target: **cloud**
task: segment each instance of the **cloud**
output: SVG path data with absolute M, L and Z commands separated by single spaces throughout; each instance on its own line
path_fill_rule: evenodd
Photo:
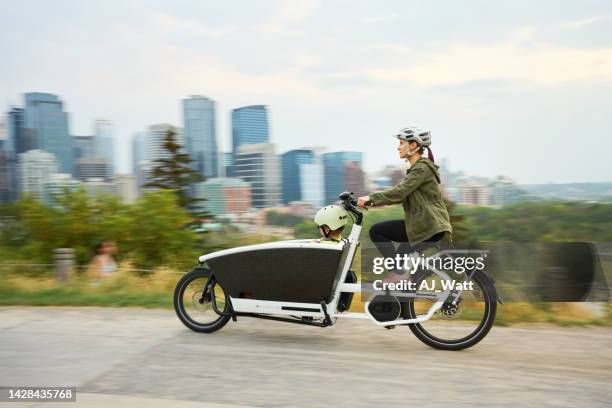
M 409 82 L 422 87 L 455 84 L 478 80 L 499 79 L 525 81 L 541 85 L 553 85 L 571 81 L 612 81 L 612 48 L 587 50 L 547 45 L 527 47 L 509 43 L 503 43 L 490 46 L 457 46 L 442 50 L 430 55 L 418 53 L 418 60 L 390 67 L 376 67 L 365 70 L 368 76 L 379 81 Z

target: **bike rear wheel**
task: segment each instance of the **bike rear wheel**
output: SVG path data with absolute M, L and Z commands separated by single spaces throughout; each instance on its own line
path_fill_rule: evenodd
M 200 268 L 197 268 L 182 277 L 176 285 L 174 296 L 174 302 L 175 312 L 183 324 L 192 330 L 197 332 L 210 333 L 220 329 L 225 326 L 231 317 L 229 314 L 229 298 L 223 288 L 214 278 L 210 272 Z
M 497 293 L 492 281 L 481 271 L 476 271 L 471 277 L 465 276 L 457 282 L 473 282 L 471 290 L 464 290 L 457 305 L 453 305 L 449 301 L 428 320 L 420 323 L 409 324 L 409 327 L 415 336 L 424 343 L 436 349 L 449 350 L 460 350 L 471 347 L 479 342 L 487 335 L 495 320 L 497 304 Z M 423 314 L 432 306 L 433 300 L 424 298 L 414 297 L 409 299 L 404 305 L 406 317 L 411 319 Z M 436 279 L 438 275 L 428 274 L 417 274 L 414 279 L 417 289 L 415 293 L 426 292 L 420 289 L 423 281 L 429 280 L 429 284 Z M 440 286 L 439 280 L 436 285 Z

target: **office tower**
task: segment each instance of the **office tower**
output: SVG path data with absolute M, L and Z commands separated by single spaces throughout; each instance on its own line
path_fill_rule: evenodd
M 6 140 L 0 140 L 0 203 L 7 203 L 13 201 L 13 193 L 14 191 L 11 184 L 11 173 L 9 156 L 6 150 L 4 145 L 6 142 Z
M 231 116 L 232 132 L 232 153 L 235 160 L 239 147 L 244 145 L 268 143 L 269 139 L 268 111 L 266 106 L 262 105 L 254 105 L 239 108 L 232 110 Z
M 30 196 L 37 199 L 41 198 L 45 183 L 50 180 L 51 175 L 59 172 L 60 164 L 54 154 L 36 149 L 18 155 L 19 181 L 21 194 Z
M 305 201 L 316 207 L 323 205 L 324 184 L 322 164 L 319 157 L 313 149 L 299 149 L 289 151 L 281 155 L 282 175 L 282 189 L 283 203 L 288 204 L 294 201 Z
M 251 184 L 252 202 L 252 206 L 258 208 L 273 207 L 278 205 L 281 200 L 280 193 L 279 167 L 278 158 L 274 151 L 274 145 L 267 143 L 261 144 L 247 144 L 239 146 L 234 164 L 234 168 L 235 176 L 240 178 Z
M 231 169 L 233 165 L 233 154 L 230 152 L 221 152 L 219 155 L 219 175 L 222 177 L 227 177 L 231 176 Z
M 206 178 L 218 177 L 218 153 L 216 135 L 215 102 L 203 96 L 192 96 L 187 99 L 183 99 L 184 135 L 185 147 L 193 162 L 193 168 Z
M 73 136 L 73 157 L 75 160 L 79 158 L 86 157 L 92 157 L 96 156 L 95 140 L 96 142 L 95 136 Z
M 251 208 L 251 188 L 249 183 L 243 180 L 236 178 L 212 178 L 202 182 L 195 184 L 195 197 L 205 199 L 199 203 L 205 211 L 215 216 L 221 216 L 229 214 L 238 214 L 246 212 Z
M 136 182 L 137 188 L 142 187 L 145 182 L 145 174 L 144 170 L 148 165 L 145 141 L 147 136 L 147 132 L 139 132 L 134 135 L 132 142 L 132 172 L 136 178 Z
M 68 113 L 63 110 L 63 103 L 56 95 L 45 93 L 25 93 L 25 128 L 29 129 L 34 132 L 33 135 L 36 145 L 35 149 L 40 149 L 55 155 L 58 161 L 61 172 L 73 174 L 72 141 L 68 129 Z
M 91 156 L 89 157 L 81 157 L 75 160 L 75 178 L 82 181 L 85 181 L 89 179 L 97 179 L 108 180 L 108 173 L 109 175 L 108 164 L 105 159 L 107 158 Z
M 324 173 L 324 170 L 320 158 L 315 158 L 315 162 L 302 164 L 300 166 L 300 181 L 301 197 L 300 201 L 308 203 L 316 208 L 321 207 L 325 205 Z
M 365 180 L 362 168 L 363 156 L 362 152 L 334 152 L 330 153 L 326 153 L 322 155 L 324 171 L 325 185 L 325 204 L 328 205 L 338 201 L 338 195 L 344 191 L 354 192 L 356 196 L 361 195 L 365 193 Z
M 25 109 L 20 107 L 12 107 L 7 114 L 7 132 L 9 144 L 9 148 L 15 155 L 29 151 L 38 148 L 34 130 L 25 127 Z
M 104 119 L 97 119 L 94 126 L 95 144 L 95 156 L 104 158 L 107 164 L 107 173 L 106 178 L 110 179 L 114 175 L 115 171 L 114 142 L 114 128 L 111 121 Z
M 151 161 L 153 165 L 157 164 L 154 162 L 159 159 L 166 159 L 170 157 L 167 151 L 164 147 L 165 139 L 169 131 L 173 131 L 175 135 L 175 141 L 180 145 L 184 147 L 181 133 L 179 128 L 169 124 L 157 124 L 149 127 L 147 134 L 144 139 L 146 160 Z

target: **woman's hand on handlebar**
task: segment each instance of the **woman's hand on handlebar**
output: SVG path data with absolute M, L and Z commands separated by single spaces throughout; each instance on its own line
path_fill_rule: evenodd
M 363 197 L 359 197 L 357 201 L 357 206 L 361 208 L 365 208 L 368 203 L 369 203 L 370 199 L 370 197 L 368 196 L 361 196 Z

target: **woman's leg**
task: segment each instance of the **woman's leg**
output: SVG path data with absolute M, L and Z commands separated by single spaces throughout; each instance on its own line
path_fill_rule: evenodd
M 386 221 L 375 224 L 370 228 L 369 233 L 371 240 L 383 256 L 389 258 L 395 257 L 396 253 L 396 249 L 393 242 L 401 243 L 400 244 L 409 242 L 405 229 L 405 222 L 402 220 L 394 220 L 392 221 Z

